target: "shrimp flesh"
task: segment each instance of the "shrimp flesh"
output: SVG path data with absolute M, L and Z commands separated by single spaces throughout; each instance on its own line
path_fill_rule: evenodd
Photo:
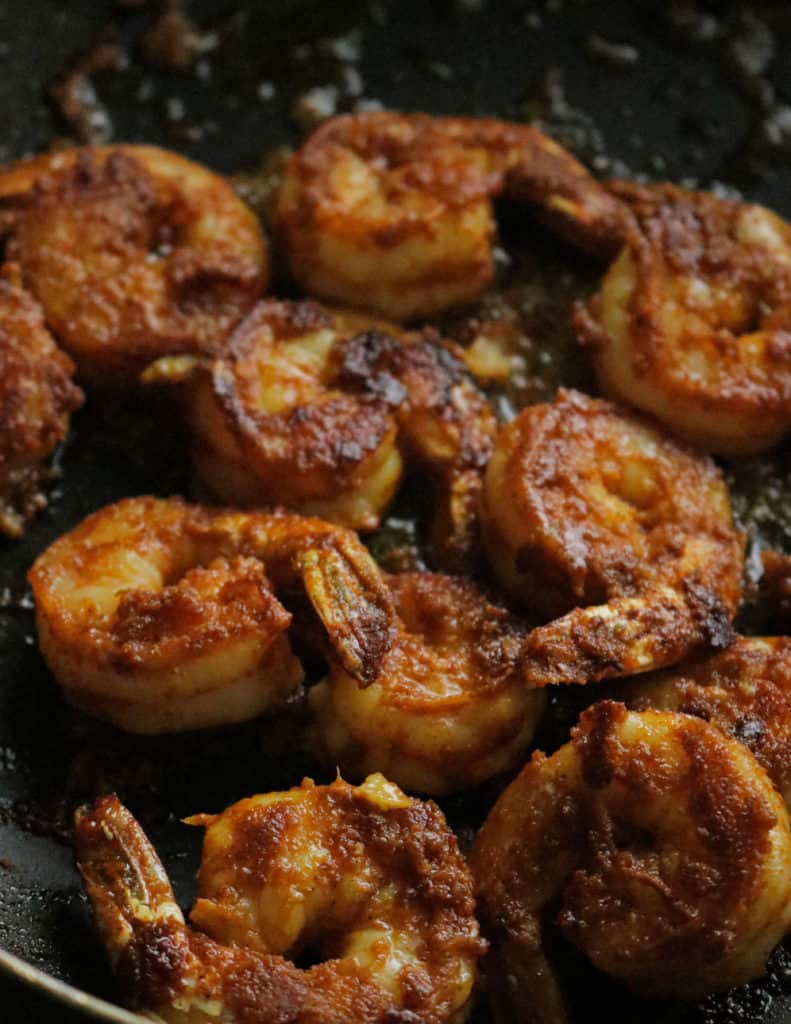
M 725 647 L 732 638 L 731 622 L 739 602 L 744 540 L 733 527 L 728 492 L 721 473 L 708 458 L 681 447 L 648 422 L 609 403 L 569 391 L 560 391 L 554 402 L 527 408 L 500 433 L 485 475 L 481 519 L 484 544 L 499 582 L 545 623 L 533 631 L 527 645 L 526 673 L 530 683 L 585 682 L 646 671 L 675 663 L 697 646 Z
M 156 363 L 144 375 L 145 381 L 184 382 L 187 412 L 194 438 L 194 462 L 199 477 L 217 498 L 237 505 L 263 507 L 281 505 L 302 513 L 318 515 L 355 530 L 376 528 L 403 474 L 404 462 L 419 464 L 435 479 L 439 498 L 433 524 L 434 547 L 443 566 L 459 566 L 473 546 L 483 468 L 491 451 L 496 419 L 487 401 L 465 371 L 461 350 L 429 331 L 405 333 L 393 325 L 306 302 L 264 301 L 235 330 L 223 355 L 215 360 L 167 358 Z
M 256 796 L 241 801 L 219 815 L 197 815 L 187 823 L 206 825 L 198 898 L 189 916 L 200 931 L 187 927 L 160 861 L 137 822 L 114 795 L 77 811 L 75 828 L 76 858 L 106 951 L 128 1005 L 172 1024 L 390 1024 L 417 1020 L 428 1024 L 460 1024 L 466 1014 L 483 945 L 478 933 L 470 872 L 438 807 L 410 798 L 378 774 L 355 788 L 340 780 L 322 787 L 307 780 L 290 791 Z M 291 959 L 308 948 L 322 961 L 300 970 Z
M 303 677 L 302 666 L 291 650 L 287 632 L 293 618 L 274 593 L 306 593 L 328 643 L 353 677 L 366 682 L 375 678 L 391 637 L 393 612 L 390 597 L 375 564 L 354 534 L 319 520 L 296 516 L 230 513 L 185 504 L 182 500 L 145 497 L 125 500 L 94 513 L 73 530 L 55 541 L 36 561 L 29 575 L 35 601 L 40 648 L 47 664 L 73 706 L 131 732 L 166 733 L 236 722 L 258 715 L 297 687 Z
M 635 710 L 653 708 L 695 715 L 708 721 L 747 745 L 786 801 L 791 806 L 791 637 L 739 637 L 726 651 L 698 658 L 669 670 L 619 684 L 617 698 Z
M 331 766 L 339 765 L 342 771 L 359 779 L 372 770 L 381 771 L 407 790 L 440 795 L 471 787 L 499 773 L 515 769 L 521 764 L 545 705 L 543 691 L 525 688 L 521 672 L 527 630 L 512 615 L 490 603 L 472 583 L 453 577 L 416 572 L 387 577 L 398 621 L 396 634 L 376 679 L 364 689 L 333 659 L 328 677 L 308 693 L 314 719 L 309 745 Z
M 565 150 L 532 126 L 487 119 L 375 112 L 333 118 L 320 126 L 288 163 L 277 200 L 273 222 L 294 277 L 307 292 L 320 298 L 359 307 L 400 320 L 429 315 L 477 297 L 493 279 L 493 245 L 495 225 L 491 199 L 502 194 L 529 206 L 555 231 L 575 246 L 606 258 L 618 249 L 623 229 L 622 206 Z
M 596 966 L 644 996 L 698 998 L 709 992 L 739 985 L 764 973 L 767 957 L 791 924 L 791 833 L 787 808 L 748 748 L 697 717 L 663 711 L 629 712 L 622 704 L 602 702 L 585 711 L 569 742 L 549 757 L 537 752 L 497 802 L 478 835 L 471 859 L 485 934 L 492 940 L 490 990 L 495 1000 L 498 1022 L 565 1024 L 569 1020 L 564 997 L 541 943 L 542 914 L 555 913 L 563 936 L 582 949 Z
M 19 264 L 24 285 L 41 302 L 48 327 L 75 360 L 81 375 L 103 385 L 123 383 L 160 355 L 220 349 L 226 335 L 257 299 L 269 277 L 269 258 L 257 219 L 220 176 L 171 152 L 147 146 L 112 146 L 63 151 L 0 168 L 0 201 L 7 256 Z
M 635 220 L 621 253 L 608 272 L 598 294 L 577 312 L 576 321 L 581 340 L 591 348 L 600 384 L 607 393 L 656 416 L 677 436 L 707 451 L 725 455 L 754 454 L 780 441 L 791 428 L 791 226 L 767 209 L 669 185 L 648 186 L 618 182 L 611 190 L 630 207 Z
M 0 273 L 0 532 L 16 537 L 21 535 L 27 520 L 47 503 L 41 485 L 46 473 L 44 462 L 68 432 L 70 414 L 82 404 L 83 394 L 72 381 L 74 366 L 68 356 L 58 349 L 44 324 L 41 309 L 32 297 L 21 287 L 18 274 L 13 266 L 7 265 Z

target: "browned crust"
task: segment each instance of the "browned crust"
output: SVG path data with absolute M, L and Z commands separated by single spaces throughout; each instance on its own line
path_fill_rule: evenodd
M 129 589 L 121 598 L 110 631 L 114 667 L 122 669 L 152 663 L 170 663 L 211 649 L 239 637 L 257 633 L 275 638 L 291 626 L 292 616 L 275 597 L 261 563 L 253 559 L 236 558 L 231 560 L 217 559 L 209 567 L 190 569 L 175 583 L 158 592 Z
M 469 580 L 433 573 L 410 572 L 386 577 L 402 627 L 383 664 L 381 675 L 387 679 L 385 699 L 388 703 L 409 709 L 431 708 L 434 699 L 429 694 L 416 692 L 413 682 L 415 666 L 419 664 L 425 646 L 442 653 L 442 674 L 463 681 L 463 692 L 450 699 L 446 694 L 437 699 L 443 710 L 475 703 L 513 685 L 521 673 L 526 629 L 517 617 L 493 603 Z M 523 724 L 519 721 L 507 723 L 512 734 Z
M 681 586 L 687 600 L 680 601 L 676 596 L 657 591 L 646 591 L 643 600 L 635 607 L 618 611 L 618 628 L 605 617 L 596 620 L 584 609 L 573 610 L 562 618 L 535 629 L 528 635 L 524 648 L 524 677 L 530 686 L 541 687 L 563 683 L 587 684 L 644 671 L 645 660 L 650 654 L 650 665 L 655 668 L 675 664 L 697 649 L 721 650 L 731 643 L 735 634 L 732 624 L 733 608 L 723 603 L 716 593 L 694 586 L 686 579 Z M 635 659 L 635 647 L 640 651 L 641 659 Z
M 786 637 L 758 638 L 739 637 L 726 651 L 698 658 L 679 667 L 619 687 L 618 696 L 630 707 L 641 710 L 658 704 L 709 721 L 748 746 L 782 794 L 791 793 L 791 639 Z
M 551 967 L 542 959 L 539 923 L 543 912 L 557 913 L 562 931 L 600 966 L 644 994 L 674 994 L 679 983 L 692 988 L 703 971 L 717 988 L 711 965 L 724 960 L 737 948 L 736 920 L 761 894 L 757 890 L 776 827 L 783 828 L 782 809 L 768 780 L 747 752 L 735 756 L 733 741 L 705 722 L 690 716 L 665 712 L 644 712 L 647 728 L 661 730 L 655 741 L 628 742 L 621 730 L 629 714 L 623 705 L 605 701 L 585 710 L 569 744 L 548 759 L 538 753 L 498 801 L 479 834 L 472 858 L 485 934 L 493 939 L 495 956 L 500 947 L 528 976 L 543 964 L 544 978 L 537 974 L 539 1006 L 544 988 L 552 989 Z M 670 801 L 668 815 L 688 819 L 681 838 L 654 808 L 657 800 Z M 530 1006 L 521 993 L 515 992 L 503 1001 L 513 1006 Z
M 19 263 L 24 283 L 42 303 L 48 324 L 85 371 L 120 375 L 139 372 L 151 360 L 166 354 L 215 351 L 259 295 L 268 274 L 266 255 L 252 218 L 221 179 L 207 174 L 201 189 L 178 187 L 153 169 L 165 153 L 132 147 L 81 148 L 7 169 L 0 187 L 5 196 L 8 254 Z M 212 247 L 190 236 L 209 203 L 221 205 L 240 204 L 238 218 L 224 214 L 222 232 Z M 184 161 L 185 175 L 196 166 Z
M 552 619 L 579 605 L 594 605 L 644 592 L 661 584 L 676 588 L 686 586 L 700 622 L 710 621 L 715 634 L 726 610 L 731 618 L 739 601 L 743 540 L 733 526 L 729 515 L 701 498 L 715 488 L 720 491 L 727 509 L 727 494 L 721 474 L 712 461 L 685 448 L 654 427 L 650 422 L 616 405 L 562 389 L 553 403 L 529 407 L 501 433 L 496 446 L 506 455 L 507 492 L 498 496 L 498 501 L 513 503 L 534 540 L 516 554 L 517 568 L 534 580 L 532 603 L 539 614 Z M 624 460 L 634 456 L 628 444 L 633 429 L 650 430 L 656 448 L 649 465 L 654 489 L 644 507 L 629 501 L 619 477 Z M 598 507 L 591 490 L 595 483 L 623 498 L 623 512 L 614 519 L 608 509 Z M 709 541 L 705 561 L 690 566 L 685 580 L 681 575 L 682 557 L 687 547 L 701 539 Z
M 660 779 L 668 768 L 647 749 L 629 749 L 616 736 L 609 721 L 625 714 L 623 706 L 603 702 L 584 713 L 574 740 L 581 754 L 584 780 L 591 790 L 590 818 L 596 822 L 596 837 L 588 834 L 589 852 L 582 857 L 590 865 L 574 873 L 564 893 L 560 924 L 569 939 L 586 948 L 586 929 L 597 925 L 604 927 L 623 912 L 623 902 L 631 886 L 664 889 L 668 909 L 654 921 L 649 947 L 657 962 L 711 961 L 727 954 L 735 942 L 726 908 L 737 907 L 756 882 L 770 832 L 778 820 L 764 795 L 734 769 L 729 746 L 698 721 L 680 718 L 675 730 L 689 761 L 685 774 L 675 785 L 686 804 L 704 849 L 699 859 L 682 850 L 684 873 L 666 881 L 662 861 L 626 852 L 631 848 L 641 850 L 642 836 L 630 836 L 630 821 L 640 821 L 639 804 L 646 797 L 644 780 Z M 613 818 L 596 805 L 594 792 L 616 780 L 628 794 Z M 616 888 L 608 892 L 608 876 L 624 875 Z
M 133 1009 L 165 1012 L 174 999 L 181 997 L 218 1001 L 233 1020 L 245 1024 L 276 1021 L 280 1024 L 407 1024 L 419 1020 L 428 1024 L 443 1024 L 450 1018 L 458 960 L 464 957 L 472 966 L 485 948 L 475 922 L 472 878 L 451 831 L 435 804 L 403 799 L 394 806 L 380 806 L 340 779 L 326 788 L 304 783 L 296 803 L 287 799 L 251 808 L 246 800 L 223 813 L 225 823 L 231 817 L 231 847 L 203 857 L 198 889 L 227 863 L 253 886 L 265 885 L 272 857 L 287 855 L 292 832 L 320 826 L 331 854 L 326 868 L 336 880 L 359 867 L 361 859 L 375 864 L 385 883 L 395 885 L 403 898 L 392 903 L 393 928 L 409 926 L 422 944 L 418 952 L 423 965 L 401 970 L 401 998 L 390 996 L 375 983 L 375 974 L 346 959 L 329 959 L 303 971 L 286 957 L 220 943 L 208 935 L 188 930 L 173 904 L 174 897 L 163 868 L 140 826 L 115 796 L 105 797 L 75 814 L 75 846 L 78 865 L 109 957 L 127 1002 Z M 314 941 L 339 944 L 343 937 L 322 935 L 320 925 Z M 216 898 L 232 907 L 234 893 L 224 889 Z M 307 819 L 297 813 L 302 803 L 309 813 Z M 196 907 L 209 902 L 204 894 Z
M 14 535 L 20 533 L 26 519 L 47 501 L 40 488 L 43 469 L 42 463 L 68 432 L 70 414 L 82 404 L 83 394 L 72 382 L 74 367 L 68 356 L 57 348 L 45 326 L 40 306 L 21 288 L 15 267 L 6 267 L 0 282 L 0 529 Z
M 704 410 L 726 413 L 760 413 L 768 416 L 791 415 L 791 265 L 776 258 L 765 245 L 747 245 L 736 236 L 739 219 L 748 208 L 746 204 L 669 184 L 644 185 L 625 181 L 609 182 L 609 189 L 631 213 L 631 228 L 624 237 L 636 269 L 637 283 L 631 302 L 628 330 L 631 366 L 636 376 L 650 379 L 672 396 L 695 402 Z M 722 297 L 716 305 L 716 314 L 687 311 L 678 291 L 680 281 L 688 278 L 708 282 Z M 600 298 L 597 294 L 587 305 L 578 305 L 575 322 L 580 339 L 595 351 L 606 343 L 600 320 Z M 710 321 L 704 343 L 718 369 L 708 379 L 688 369 L 685 351 L 700 344 L 701 317 Z M 680 300 L 679 318 L 689 317 L 697 334 L 685 330 L 679 343 L 670 339 L 662 323 L 669 304 Z M 740 352 L 740 336 L 757 331 L 766 332 L 766 345 L 760 362 Z M 786 248 L 791 254 L 791 226 L 782 225 Z
M 388 323 L 336 311 L 308 300 L 293 302 L 262 301 L 228 339 L 227 355 L 196 371 L 208 382 L 224 423 L 261 486 L 261 492 L 286 505 L 325 500 L 363 488 L 371 457 L 397 433 L 398 446 L 409 461 L 421 465 L 434 480 L 440 497 L 433 536 L 439 562 L 456 570 L 465 564 L 477 540 L 477 498 L 496 427 L 493 411 L 464 368 L 462 350 L 432 330 L 407 333 Z M 257 408 L 260 369 L 266 366 L 275 345 L 311 335 L 322 328 L 337 334 L 325 368 L 316 382 L 317 394 L 279 413 L 264 413 Z M 213 445 L 209 435 L 200 444 Z
M 329 179 L 339 151 L 350 151 L 365 161 L 384 165 L 388 169 L 387 198 L 396 205 L 400 195 L 416 190 L 448 207 L 457 209 L 505 193 L 531 205 L 549 225 L 571 243 L 605 259 L 617 249 L 623 232 L 623 215 L 619 201 L 609 195 L 572 156 L 533 127 L 486 118 L 434 117 L 429 115 L 375 112 L 337 117 L 323 123 L 291 159 L 291 171 L 300 182 L 303 190 L 300 204 L 279 219 L 279 229 L 290 238 L 308 226 L 321 224 L 321 209 L 331 198 Z M 385 231 L 377 236 L 377 244 L 388 247 L 430 232 L 430 226 L 404 208 L 398 215 L 394 209 Z M 450 279 L 437 268 L 437 281 Z M 557 204 L 556 199 L 561 197 L 568 205 Z
M 318 832 L 329 856 L 324 863 L 324 883 L 330 885 L 373 866 L 382 885 L 394 886 L 401 895 L 389 908 L 388 926 L 420 937 L 419 957 L 425 966 L 407 971 L 401 1012 L 409 1011 L 429 1023 L 448 1019 L 439 994 L 454 974 L 458 958 L 477 958 L 485 946 L 478 937 L 471 875 L 454 836 L 434 802 L 411 799 L 397 806 L 379 807 L 360 790 L 339 779 L 329 786 L 315 787 L 304 783 L 297 802 L 284 800 L 255 807 L 244 801 L 226 810 L 220 818 L 231 843 L 207 844 L 198 878 L 197 923 L 218 941 L 222 941 L 224 921 L 236 912 L 246 917 L 245 885 L 238 893 L 222 885 L 218 891 L 212 880 L 226 877 L 229 869 L 257 889 L 266 886 L 268 879 L 282 877 L 284 851 L 294 836 L 295 850 L 306 827 Z M 339 963 L 331 960 L 303 975 L 309 990 L 329 978 L 347 973 Z M 343 936 L 324 935 L 320 920 L 310 930 L 308 941 L 331 952 Z M 391 1004 L 393 1015 L 385 1020 L 399 1020 L 399 1008 Z
M 274 590 L 287 595 L 303 594 L 310 581 L 316 584 L 313 604 L 322 621 L 332 648 L 353 677 L 368 682 L 375 678 L 392 638 L 390 595 L 375 566 L 354 533 L 320 520 L 286 513 L 244 514 L 187 504 L 179 498 L 160 499 L 148 496 L 124 500 L 93 513 L 39 556 L 28 575 L 38 611 L 56 643 L 73 657 L 100 659 L 118 669 L 132 669 L 143 659 L 166 665 L 200 653 L 244 632 L 253 635 L 268 631 L 273 639 L 287 628 L 292 619 L 275 596 Z M 81 581 L 91 581 L 106 555 L 104 544 L 96 542 L 96 533 L 111 528 L 113 516 L 128 535 L 126 546 L 145 559 L 151 551 L 178 549 L 180 539 L 187 536 L 195 546 L 195 563 L 175 569 L 177 579 L 166 579 L 159 594 L 132 589 L 125 594 L 106 627 L 78 620 L 62 599 L 56 585 L 65 573 Z M 343 576 L 343 594 L 332 591 L 336 575 Z M 310 566 L 302 563 L 307 554 L 313 556 Z M 176 627 L 175 635 L 166 636 L 167 627 Z
M 266 362 L 271 346 L 336 325 L 332 314 L 310 301 L 291 303 L 267 300 L 258 304 L 230 337 L 228 358 L 215 360 L 209 369 L 213 394 L 224 415 L 224 425 L 231 431 L 259 478 L 263 489 L 271 493 L 273 502 L 286 504 L 318 498 L 326 499 L 362 485 L 366 460 L 396 431 L 391 409 L 404 400 L 404 390 L 394 382 L 388 393 L 380 384 L 381 376 L 368 380 L 358 396 L 332 369 L 327 375 L 325 396 L 309 403 L 300 403 L 281 413 L 267 414 L 255 409 L 259 367 Z M 336 344 L 339 350 L 347 344 L 342 335 Z

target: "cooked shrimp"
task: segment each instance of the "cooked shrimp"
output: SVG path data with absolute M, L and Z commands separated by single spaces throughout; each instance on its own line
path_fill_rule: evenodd
M 37 560 L 30 572 L 41 652 L 72 705 L 131 732 L 164 733 L 241 721 L 261 713 L 298 685 L 304 675 L 286 634 L 292 618 L 273 591 L 304 590 L 321 623 L 328 642 L 352 676 L 365 682 L 375 678 L 390 640 L 392 613 L 389 595 L 370 556 L 352 533 L 318 520 L 295 516 L 224 513 L 186 504 L 178 499 L 134 498 L 104 508 L 52 544 Z
M 783 796 L 787 804 L 791 804 L 791 637 L 739 637 L 726 651 L 696 659 L 681 666 L 619 685 L 617 692 L 619 699 L 635 710 L 653 708 L 692 714 L 709 721 L 748 746 Z
M 118 383 L 163 354 L 218 350 L 228 332 L 257 299 L 268 277 L 268 255 L 258 222 L 225 181 L 208 170 L 173 153 L 147 146 L 113 146 L 59 152 L 0 169 L 0 200 L 3 204 L 8 256 L 19 263 L 24 284 L 42 304 L 48 327 L 74 358 L 82 375 L 103 383 Z
M 791 430 L 791 226 L 767 209 L 669 185 L 647 186 L 617 182 L 612 190 L 632 208 L 636 224 L 595 299 L 578 311 L 577 324 L 582 340 L 591 346 L 599 379 L 605 391 L 658 417 L 676 435 L 708 451 L 723 454 L 749 454 L 771 447 Z
M 758 600 L 761 608 L 769 622 L 770 631 L 783 633 L 791 631 L 791 556 L 772 549 L 766 549 L 761 554 L 763 573 L 760 579 Z
M 472 880 L 452 834 L 437 806 L 407 797 L 379 774 L 355 788 L 340 780 L 319 788 L 308 780 L 293 790 L 244 799 L 219 815 L 199 815 L 187 822 L 207 826 L 198 897 L 190 917 L 201 932 L 187 927 L 162 866 L 138 823 L 114 796 L 77 811 L 75 830 L 77 860 L 104 945 L 127 1004 L 170 1022 L 253 1024 L 393 1024 L 397 1021 L 448 1024 L 464 1020 L 476 976 L 476 964 L 483 947 L 474 915 Z M 290 959 L 308 948 L 323 959 L 308 969 L 299 969 Z
M 27 520 L 47 503 L 40 484 L 46 473 L 44 461 L 68 432 L 70 414 L 82 404 L 83 396 L 72 380 L 74 368 L 70 358 L 58 349 L 44 324 L 40 306 L 21 288 L 15 268 L 8 266 L 0 274 L 0 532 L 19 537 Z
M 288 163 L 275 208 L 275 227 L 295 278 L 309 294 L 403 319 L 431 314 L 477 297 L 492 280 L 494 224 L 492 198 L 503 194 L 528 205 L 556 231 L 574 245 L 606 258 L 618 248 L 623 226 L 621 206 L 565 150 L 532 126 L 482 119 L 376 112 L 333 118 L 319 127 Z
M 482 512 L 483 539 L 493 568 L 504 586 L 543 620 L 554 619 L 532 632 L 527 648 L 526 672 L 531 683 L 582 682 L 646 671 L 675 663 L 698 645 L 726 646 L 732 636 L 730 624 L 739 600 L 743 542 L 732 523 L 728 493 L 720 471 L 705 457 L 685 450 L 647 422 L 608 403 L 563 390 L 554 402 L 527 408 L 500 433 L 486 471 Z
M 375 529 L 402 476 L 405 461 L 420 463 L 436 479 L 440 495 L 433 538 L 441 561 L 457 565 L 472 545 L 483 468 L 489 455 L 496 422 L 488 403 L 464 371 L 460 350 L 429 332 L 404 334 L 392 325 L 321 307 L 309 301 L 297 302 L 262 301 L 234 332 L 225 355 L 213 361 L 163 359 L 146 372 L 145 380 L 187 380 L 187 408 L 195 438 L 194 461 L 199 476 L 220 500 L 248 506 L 282 505 L 301 512 L 323 516 L 348 528 Z
M 526 689 L 521 673 L 526 631 L 510 614 L 490 603 L 471 583 L 453 577 L 417 572 L 387 577 L 398 618 L 398 632 L 374 682 L 364 689 L 338 664 L 333 663 L 326 679 L 310 691 L 309 702 L 315 719 L 308 746 L 328 763 L 357 778 L 378 769 L 406 789 L 439 795 L 467 788 L 521 764 L 545 705 L 543 691 Z
M 602 702 L 585 711 L 570 741 L 549 757 L 538 752 L 501 797 L 478 835 L 471 859 L 485 932 L 492 939 L 491 988 L 500 1022 L 564 1024 L 568 1019 L 563 996 L 541 944 L 542 916 L 559 907 L 558 923 L 564 936 L 584 951 L 596 966 L 643 995 L 688 998 L 735 986 L 762 974 L 769 954 L 791 925 L 791 831 L 785 805 L 749 749 L 709 724 L 691 716 L 658 711 L 630 712 L 618 703 Z

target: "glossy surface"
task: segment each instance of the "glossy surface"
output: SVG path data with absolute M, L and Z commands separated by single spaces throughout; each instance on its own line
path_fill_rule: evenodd
M 791 210 L 781 112 L 791 96 L 791 63 L 777 58 L 790 36 L 789 12 L 781 5 L 729 4 L 682 18 L 677 6 L 654 2 L 597 4 L 402 0 L 398 5 L 383 3 L 240 2 L 234 15 L 221 0 L 200 0 L 191 6 L 209 44 L 190 73 L 162 69 L 140 60 L 140 35 L 152 12 L 98 4 L 63 4 L 57 0 L 8 1 L 0 10 L 0 37 L 8 47 L 0 113 L 2 158 L 11 160 L 44 147 L 68 126 L 54 119 L 44 98 L 46 85 L 69 54 L 84 50 L 107 20 L 115 19 L 121 44 L 132 58 L 124 69 L 95 75 L 98 141 L 112 128 L 114 139 L 166 145 L 225 174 L 255 168 L 272 144 L 298 143 L 294 119 L 316 111 L 318 101 L 345 110 L 364 100 L 444 114 L 533 115 L 604 175 L 646 173 L 656 178 L 727 181 L 788 218 Z M 102 406 L 96 401 L 75 417 L 74 439 L 66 449 L 52 507 L 19 544 L 2 544 L 0 588 L 10 588 L 0 618 L 3 685 L 0 691 L 0 856 L 7 859 L 0 896 L 0 945 L 91 991 L 117 999 L 80 894 L 65 839 L 71 807 L 106 785 L 120 790 L 161 851 L 181 903 L 190 904 L 199 840 L 176 820 L 196 809 L 219 810 L 244 793 L 292 786 L 307 767 L 292 751 L 298 727 L 285 721 L 263 735 L 242 727 L 230 736 L 130 742 L 66 711 L 31 642 L 33 616 L 22 578 L 31 561 L 53 538 L 105 503 L 137 493 L 189 493 L 187 446 L 163 405 L 139 399 Z M 463 319 L 469 340 L 505 334 L 512 383 L 492 387 L 506 413 L 523 400 L 547 400 L 559 381 L 589 390 L 592 370 L 571 341 L 566 323 L 572 299 L 587 294 L 595 282 L 595 269 L 552 246 L 533 229 L 503 223 L 508 247 L 518 235 L 539 257 L 496 256 L 498 282 L 511 287 L 510 296 L 489 295 Z M 767 980 L 690 1007 L 633 1000 L 568 954 L 564 968 L 584 1024 L 605 1004 L 612 1020 L 694 1024 L 781 1024 L 791 1003 L 791 960 L 781 947 Z M 738 485 L 737 512 L 754 534 L 791 549 L 786 450 L 733 468 Z M 385 548 L 402 564 L 415 558 L 412 512 L 422 499 L 419 487 L 389 521 Z M 491 794 L 448 806 L 453 822 L 469 828 L 492 800 Z M 36 1000 L 15 1014 L 23 995 L 12 989 L 9 1021 L 28 1024 L 41 1005 Z M 244 194 L 266 201 L 265 181 L 247 174 Z M 614 59 L 600 40 L 626 46 L 627 60 Z

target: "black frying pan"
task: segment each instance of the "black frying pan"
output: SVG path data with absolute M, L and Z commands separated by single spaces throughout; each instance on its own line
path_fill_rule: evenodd
M 536 117 L 603 174 L 642 174 L 679 181 L 724 182 L 790 216 L 791 197 L 784 101 L 791 101 L 791 65 L 782 55 L 791 42 L 791 4 L 711 4 L 718 17 L 696 5 L 663 3 L 479 0 L 319 3 L 204 0 L 191 6 L 207 48 L 191 73 L 155 68 L 140 57 L 140 38 L 153 13 L 110 3 L 10 0 L 0 7 L 0 159 L 15 158 L 73 130 L 44 99 L 48 82 L 111 21 L 129 66 L 96 76 L 99 130 L 111 123 L 115 139 L 163 143 L 229 174 L 257 164 L 264 150 L 299 138 L 293 121 L 296 99 L 318 85 L 343 111 L 362 98 L 409 110 Z M 93 397 L 75 420 L 50 508 L 19 542 L 0 543 L 0 967 L 61 1001 L 60 1022 L 75 1006 L 106 1020 L 132 1020 L 132 1016 L 93 997 L 116 998 L 72 863 L 68 834 L 73 805 L 107 787 L 115 788 L 140 818 L 163 857 L 182 902 L 190 902 L 201 837 L 178 822 L 190 812 L 218 810 L 245 794 L 293 785 L 311 765 L 287 752 L 299 722 L 283 723 L 270 735 L 256 723 L 228 732 L 155 741 L 128 738 L 65 710 L 36 650 L 25 571 L 39 550 L 89 512 L 126 494 L 190 492 L 184 442 L 167 408 L 140 399 L 104 404 Z M 683 1024 L 768 1023 L 791 1019 L 791 954 L 779 949 L 767 979 L 692 1007 L 639 1001 L 599 977 L 568 949 L 559 952 L 581 1024 L 607 1013 L 611 1020 Z M 41 1020 L 38 997 L 0 980 L 1 1020 Z M 488 794 L 444 803 L 453 822 L 474 823 L 485 810 Z M 787 452 L 735 474 L 784 481 Z M 783 518 L 783 489 L 770 515 L 775 541 L 791 551 L 791 527 Z

